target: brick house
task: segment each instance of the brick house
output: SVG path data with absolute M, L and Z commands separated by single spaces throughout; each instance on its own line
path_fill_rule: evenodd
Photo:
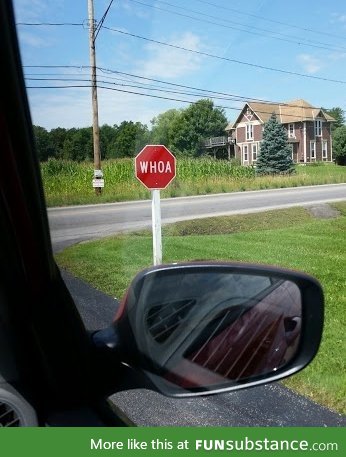
M 288 141 L 292 149 L 292 158 L 295 163 L 311 163 L 317 161 L 332 162 L 332 148 L 331 123 L 336 120 L 319 108 L 315 108 L 304 100 L 297 100 L 281 104 L 274 104 L 254 102 L 246 103 L 236 121 L 225 128 L 228 135 L 229 151 L 233 153 L 236 158 L 240 159 L 242 165 L 251 165 L 256 163 L 261 144 L 264 125 L 274 112 L 279 121 L 283 124 L 287 132 Z

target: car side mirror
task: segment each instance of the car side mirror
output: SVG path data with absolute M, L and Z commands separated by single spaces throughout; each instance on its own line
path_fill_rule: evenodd
M 323 292 L 318 282 L 306 274 L 266 266 L 223 263 L 199 263 L 163 265 L 144 270 L 135 277 L 120 307 L 114 323 L 121 343 L 121 361 L 145 374 L 157 390 L 167 395 L 177 396 L 200 395 L 229 391 L 276 381 L 297 372 L 306 366 L 317 353 L 321 338 L 323 323 Z

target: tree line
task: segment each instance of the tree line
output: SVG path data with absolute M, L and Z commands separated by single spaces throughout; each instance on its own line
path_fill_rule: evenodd
M 129 157 L 133 157 L 147 144 L 163 144 L 178 156 L 197 157 L 205 153 L 204 140 L 209 137 L 225 135 L 225 128 L 228 122 L 223 109 L 214 106 L 213 101 L 206 99 L 202 99 L 184 109 L 170 109 L 151 120 L 151 128 L 139 122 L 124 121 L 119 125 L 101 125 L 100 130 L 100 147 L 102 160 Z M 76 161 L 93 160 L 93 139 L 91 127 L 66 129 L 60 127 L 48 130 L 40 126 L 34 126 L 34 133 L 40 162 L 51 158 L 72 160 Z
M 225 128 L 228 123 L 224 110 L 214 106 L 213 100 L 202 99 L 184 109 L 171 109 L 160 114 L 151 120 L 151 128 L 139 122 L 124 121 L 119 125 L 101 125 L 100 130 L 100 147 L 102 160 L 129 157 L 133 157 L 147 144 L 163 144 L 167 147 L 178 157 L 199 157 L 207 153 L 204 146 L 205 139 L 225 135 Z M 93 139 L 91 127 L 66 129 L 59 127 L 49 131 L 39 126 L 34 126 L 34 132 L 40 162 L 52 158 L 78 161 L 93 160 Z M 340 107 L 324 110 L 336 120 L 332 124 L 333 146 L 334 157 L 339 164 L 346 165 L 346 129 L 344 112 Z

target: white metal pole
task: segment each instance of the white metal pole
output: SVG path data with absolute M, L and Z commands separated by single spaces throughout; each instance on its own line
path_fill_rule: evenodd
M 160 195 L 160 190 L 156 189 L 152 189 L 152 221 L 153 243 L 153 261 L 154 265 L 158 265 L 162 263 L 162 245 L 161 222 L 161 218 Z

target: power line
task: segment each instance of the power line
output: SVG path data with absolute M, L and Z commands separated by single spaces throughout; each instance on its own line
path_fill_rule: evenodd
M 145 37 L 127 32 L 117 29 L 103 26 L 105 29 L 121 34 L 128 36 L 157 44 L 168 47 L 200 55 L 207 57 L 247 66 L 253 67 L 275 72 L 312 79 L 319 80 L 341 84 L 346 84 L 346 81 L 311 75 L 281 69 L 252 63 L 229 58 L 209 53 L 202 51 L 198 51 L 174 44 L 156 40 Z
M 94 41 L 95 41 L 101 28 L 102 28 L 103 24 L 108 13 L 114 0 L 111 0 L 108 7 L 107 8 L 105 12 L 97 26 L 95 32 L 96 32 L 95 34 Z
M 180 90 L 174 90 L 161 87 L 154 87 L 147 85 L 142 85 L 131 84 L 117 83 L 98 79 L 98 87 L 100 87 L 100 84 L 106 84 L 118 86 L 149 90 L 150 91 L 162 92 L 197 97 L 207 97 L 211 99 L 219 100 L 232 101 L 240 101 L 245 102 L 236 96 L 224 96 L 207 94 L 203 92 L 188 92 Z M 45 81 L 68 82 L 90 82 L 90 79 L 72 78 L 37 78 L 25 77 L 26 81 Z M 126 83 L 130 82 L 125 80 Z
M 344 80 L 339 80 L 296 72 L 273 67 L 269 67 L 262 65 L 252 63 L 229 58 L 201 51 L 199 51 L 176 45 L 152 39 L 113 28 L 104 26 L 101 27 L 104 29 L 150 42 L 161 45 L 200 55 L 211 58 L 213 58 L 238 64 L 280 73 L 301 77 L 335 83 L 342 84 L 346 83 Z M 85 24 L 61 23 L 30 23 L 32 24 L 24 23 L 17 23 L 24 25 L 83 25 Z
M 156 5 L 148 4 L 138 0 L 129 0 L 135 3 L 172 14 L 191 19 L 196 21 L 208 23 L 216 26 L 240 31 L 258 36 L 268 36 L 271 38 L 281 41 L 320 49 L 335 51 L 345 51 L 346 47 L 304 38 L 303 40 L 294 40 L 292 36 L 283 33 L 254 26 L 250 26 L 227 19 L 228 25 L 218 23 L 169 10 L 160 7 Z M 18 22 L 17 25 L 28 26 L 84 26 L 84 23 L 58 23 L 44 22 L 30 23 Z M 158 0 L 158 3 L 162 3 L 167 5 L 207 17 L 219 20 L 225 21 L 224 19 L 198 11 L 171 4 L 162 0 Z M 110 4 L 95 30 L 95 40 L 97 37 L 99 32 L 102 27 L 107 14 L 114 0 L 111 0 Z M 229 25 L 231 23 L 254 30 L 248 30 Z M 268 35 L 252 31 L 257 30 L 263 32 L 272 34 Z M 267 20 L 280 24 L 285 24 L 278 21 Z M 311 29 L 307 29 L 301 28 L 301 30 L 308 31 L 314 31 Z M 260 17 L 254 15 L 249 16 Z M 287 38 L 279 38 L 283 36 Z M 325 34 L 328 35 L 335 36 L 330 34 Z
M 198 101 L 189 100 L 177 98 L 168 97 L 160 95 L 147 94 L 145 93 L 129 90 L 121 89 L 117 88 L 98 85 L 99 89 L 109 90 L 128 94 L 135 95 L 157 99 L 160 99 L 183 103 L 194 104 L 198 103 Z M 58 89 L 89 88 L 93 86 L 89 85 L 82 85 L 78 84 L 78 85 L 42 86 L 26 86 L 27 89 Z M 214 107 L 216 108 L 236 111 L 240 111 L 242 108 L 232 106 L 216 105 L 215 103 Z M 295 114 L 284 113 L 286 117 L 296 118 L 298 116 Z M 257 114 L 268 114 L 268 111 L 255 110 Z M 315 120 L 315 117 L 306 117 L 305 120 Z M 285 104 L 276 104 L 279 106 L 288 106 Z
M 234 12 L 240 15 L 247 16 L 263 20 L 268 22 L 286 26 L 300 30 L 309 32 L 314 33 L 320 35 L 324 35 L 336 38 L 340 38 L 345 41 L 345 36 L 341 36 L 327 32 L 321 29 L 315 30 L 310 28 L 297 26 L 297 25 L 271 19 L 261 16 L 249 13 L 246 13 L 242 11 L 222 5 L 213 3 L 205 0 L 194 0 L 197 2 L 211 6 L 215 7 L 215 8 L 229 11 Z
M 199 91 L 201 96 L 211 98 L 219 98 L 219 96 L 225 96 L 224 100 L 229 100 L 238 101 L 243 103 L 250 102 L 254 102 L 272 104 L 295 108 L 301 108 L 300 105 L 256 98 L 249 96 L 244 96 L 228 93 L 203 89 L 197 87 L 179 84 L 134 74 L 101 67 L 96 68 L 103 73 L 109 74 L 116 74 L 128 77 L 152 82 L 180 88 Z M 56 68 L 71 69 L 69 68 L 78 69 L 89 69 L 89 66 L 81 66 L 65 65 L 61 66 L 57 65 L 28 65 L 23 68 Z M 314 109 L 320 109 L 320 107 L 312 107 Z M 113 79 L 109 75 L 107 79 Z
M 196 102 L 190 100 L 178 99 L 174 98 L 155 95 L 144 94 L 144 93 L 126 90 L 109 87 L 101 86 L 99 84 L 98 88 L 108 90 L 143 96 L 147 97 L 167 100 L 192 104 Z M 92 85 L 64 85 L 62 86 L 26 86 L 27 89 L 56 89 L 77 88 L 90 88 Z M 215 107 L 234 110 L 240 111 L 238 107 L 234 107 L 220 106 L 215 105 Z
M 138 79 L 142 79 L 162 84 L 188 89 L 197 90 L 203 93 L 208 96 L 213 95 L 223 95 L 227 97 L 233 97 L 239 99 L 239 101 L 249 100 L 250 99 L 254 101 L 270 103 L 268 101 L 260 99 L 256 99 L 252 97 L 245 97 L 233 94 L 208 90 L 191 86 L 174 83 L 168 82 L 162 80 L 136 75 L 115 70 L 106 69 L 99 67 L 97 68 L 102 72 L 120 74 L 127 76 L 133 77 Z
M 160 87 L 156 86 L 152 87 L 145 83 L 138 83 L 142 86 L 133 86 L 139 88 L 157 90 L 163 90 L 170 93 L 177 93 L 193 95 L 217 99 L 237 101 L 243 103 L 250 100 L 254 102 L 269 103 L 274 104 L 272 103 L 283 104 L 281 103 L 250 97 L 246 97 L 238 95 L 215 91 L 174 83 L 164 81 L 124 72 L 97 67 L 97 69 L 103 73 L 107 73 L 123 75 L 129 77 L 148 81 L 178 88 L 193 90 L 199 92 L 193 94 L 180 91 L 173 91 L 164 87 Z M 107 76 L 108 79 L 113 79 L 128 82 L 134 82 L 134 80 L 114 78 Z M 53 74 L 47 74 L 38 73 L 33 76 L 50 76 Z M 30 78 L 26 77 L 26 80 L 45 80 L 42 78 Z M 74 66 L 61 66 L 64 68 L 81 68 Z M 85 80 L 78 79 L 75 81 L 89 81 L 89 79 Z M 56 79 L 62 81 L 67 80 L 66 78 Z M 81 76 L 77 74 L 72 75 L 67 75 L 65 76 Z M 104 83 L 112 84 L 111 83 L 104 81 L 100 81 Z M 57 74 L 59 76 L 64 76 L 66 75 Z M 52 68 L 51 65 L 47 67 Z M 54 65 L 53 68 L 57 68 Z
M 257 98 L 249 96 L 244 96 L 217 91 L 213 91 L 208 89 L 197 88 L 193 86 L 184 85 L 165 81 L 133 74 L 116 70 L 106 69 L 101 67 L 97 67 L 99 71 L 113 74 L 118 74 L 127 76 L 159 83 L 162 84 L 189 89 L 196 90 L 203 92 L 208 96 L 211 96 L 207 94 L 223 95 L 229 97 L 237 98 L 237 101 L 246 102 L 254 102 L 271 104 L 275 104 L 283 106 L 297 108 L 301 108 L 301 106 L 295 104 L 275 101 Z M 314 109 L 320 109 L 320 107 L 311 107 Z
M 61 23 L 43 22 L 30 23 L 26 22 L 19 22 L 15 24 L 17 25 L 26 26 L 84 26 L 84 24 L 82 23 L 67 23 L 69 22 Z
M 315 33 L 315 34 L 328 36 L 345 40 L 345 36 L 341 36 L 336 34 L 329 33 L 321 29 L 317 30 L 305 27 L 298 26 L 294 24 L 284 22 L 245 12 L 232 8 L 228 7 L 224 5 L 219 5 L 208 1 L 202 0 L 194 0 L 197 2 L 215 7 L 215 8 L 234 12 L 240 15 L 247 16 L 263 20 L 268 22 L 293 28 L 299 30 L 307 32 Z M 17 22 L 16 25 L 31 26 L 84 26 L 84 23 L 70 23 L 34 22 Z M 161 0 L 157 0 L 160 2 L 180 9 L 187 10 L 192 12 L 194 10 L 189 10 L 186 8 L 175 5 L 170 4 Z M 217 17 L 210 15 L 201 12 L 195 11 L 198 14 L 209 17 L 215 18 Z M 140 3 L 145 6 L 149 6 L 154 8 L 154 6 L 139 2 L 138 0 L 129 0 L 138 3 Z M 274 33 L 286 36 L 290 36 L 288 35 L 282 34 L 279 32 L 274 32 Z M 239 23 L 237 24 L 246 27 L 250 27 Z M 261 30 L 266 30 L 255 27 L 251 27 Z M 164 10 L 172 13 L 172 11 Z M 318 43 L 323 44 L 325 43 L 315 42 Z M 312 41 L 311 39 L 306 41 Z M 222 20 L 222 18 L 217 18 Z
M 233 24 L 243 27 L 251 27 L 244 24 L 227 19 L 227 25 L 218 23 L 208 20 L 199 18 L 174 11 L 165 9 L 155 5 L 150 4 L 137 0 L 129 0 L 135 3 L 147 7 L 166 12 L 183 17 L 225 28 L 240 31 L 258 36 L 269 36 L 262 33 L 256 32 L 254 30 L 271 34 L 270 37 L 277 40 L 296 44 L 301 46 L 302 45 L 322 49 L 334 51 L 346 51 L 345 47 L 338 45 L 311 40 L 305 38 L 299 41 L 295 40 L 291 35 L 283 34 L 283 33 L 254 26 L 251 26 L 252 31 L 230 25 Z M 157 0 L 157 3 L 162 3 L 169 6 L 214 19 L 226 21 L 224 19 L 187 8 L 174 5 L 165 1 Z
M 121 74 L 127 76 L 159 83 L 171 86 L 200 91 L 202 96 L 212 98 L 220 98 L 226 100 L 230 100 L 242 102 L 242 103 L 251 101 L 254 102 L 283 105 L 288 106 L 295 107 L 299 106 L 280 102 L 275 102 L 267 100 L 251 97 L 247 97 L 228 93 L 209 90 L 198 88 L 191 86 L 168 82 L 161 80 L 123 72 L 115 70 L 106 69 L 99 67 L 97 68 L 102 72 Z M 224 96 L 226 97 L 219 97 Z
M 110 90 L 130 94 L 143 96 L 147 97 L 167 100 L 192 104 L 198 103 L 193 101 L 184 99 L 180 99 L 162 96 L 145 94 L 144 93 L 126 90 L 109 87 L 101 86 L 97 86 L 101 89 Z M 77 88 L 90 88 L 90 85 L 65 85 L 63 86 L 25 86 L 29 89 L 56 89 Z M 239 111 L 238 107 L 223 106 L 219 105 L 213 105 L 217 108 L 227 109 Z

